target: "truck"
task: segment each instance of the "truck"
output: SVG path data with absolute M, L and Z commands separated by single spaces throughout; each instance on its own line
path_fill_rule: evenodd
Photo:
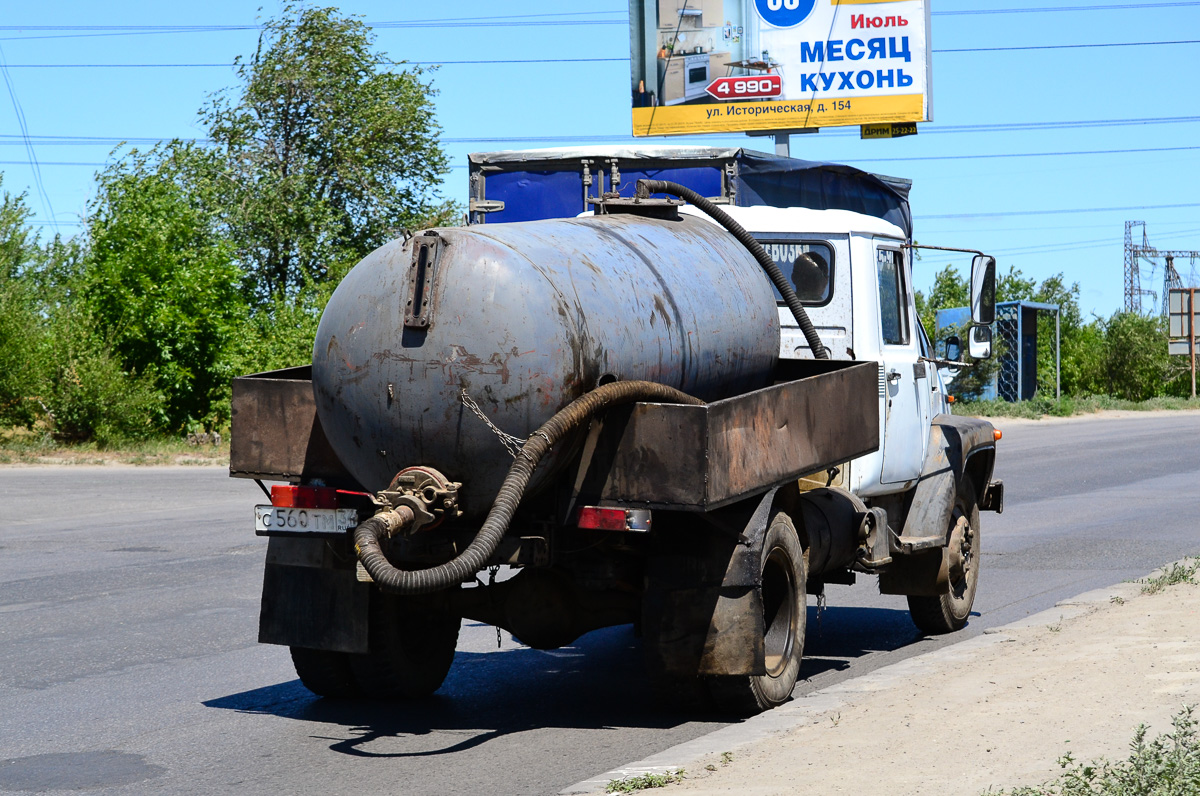
M 311 364 L 236 378 L 232 395 L 231 476 L 255 479 L 271 501 L 255 507 L 255 532 L 268 538 L 258 640 L 288 646 L 300 682 L 321 697 L 412 699 L 438 690 L 451 667 L 462 619 L 493 625 L 534 649 L 557 649 L 598 628 L 631 624 L 640 638 L 648 678 L 666 705 L 748 715 L 788 701 L 800 674 L 809 596 L 822 597 L 826 586 L 874 575 L 883 594 L 905 596 L 915 626 L 929 634 L 960 631 L 970 616 L 980 571 L 980 512 L 1003 509 L 1003 483 L 992 478 L 999 433 L 985 420 L 953 415 L 944 372 L 961 366 L 961 339 L 947 339 L 940 358 L 916 315 L 912 284 L 913 244 L 908 182 L 840 165 L 713 147 L 592 147 L 472 154 L 467 224 L 408 233 L 366 256 L 338 285 L 320 319 Z M 988 357 L 995 295 L 995 259 L 974 251 L 969 349 L 974 357 Z

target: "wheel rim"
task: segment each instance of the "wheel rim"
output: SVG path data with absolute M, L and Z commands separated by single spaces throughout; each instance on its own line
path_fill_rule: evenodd
M 954 512 L 955 525 L 952 531 L 949 548 L 951 557 L 950 563 L 951 597 L 956 603 L 964 599 L 969 592 L 976 567 L 974 544 L 976 530 L 970 526 L 970 518 L 961 505 Z
M 764 647 L 767 676 L 778 677 L 786 668 L 791 658 L 797 633 L 798 614 L 796 610 L 796 586 L 792 573 L 792 563 L 786 550 L 780 547 L 774 547 L 764 563 L 762 578 L 762 592 L 764 627 Z

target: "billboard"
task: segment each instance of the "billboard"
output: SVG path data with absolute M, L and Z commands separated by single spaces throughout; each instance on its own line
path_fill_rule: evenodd
M 930 87 L 929 0 L 630 0 L 632 117 L 634 136 L 775 130 L 931 121 Z

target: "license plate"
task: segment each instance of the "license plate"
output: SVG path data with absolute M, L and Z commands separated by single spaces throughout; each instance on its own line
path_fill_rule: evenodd
M 357 510 L 350 508 L 331 509 L 278 507 L 270 505 L 256 505 L 255 510 L 255 526 L 256 536 L 293 536 L 315 535 L 341 536 L 358 525 Z

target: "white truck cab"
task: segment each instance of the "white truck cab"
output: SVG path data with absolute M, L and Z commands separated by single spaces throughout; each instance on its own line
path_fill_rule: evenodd
M 912 283 L 911 251 L 900 228 L 882 219 L 850 211 L 763 207 L 722 208 L 758 240 L 793 284 L 831 358 L 879 362 L 880 450 L 850 462 L 839 478 L 848 490 L 863 497 L 905 492 L 914 486 L 921 475 L 933 417 L 950 412 L 944 381 L 933 356 L 932 345 L 917 316 Z M 813 355 L 791 311 L 780 301 L 780 358 L 809 359 Z M 680 212 L 707 218 L 701 211 L 686 205 Z

